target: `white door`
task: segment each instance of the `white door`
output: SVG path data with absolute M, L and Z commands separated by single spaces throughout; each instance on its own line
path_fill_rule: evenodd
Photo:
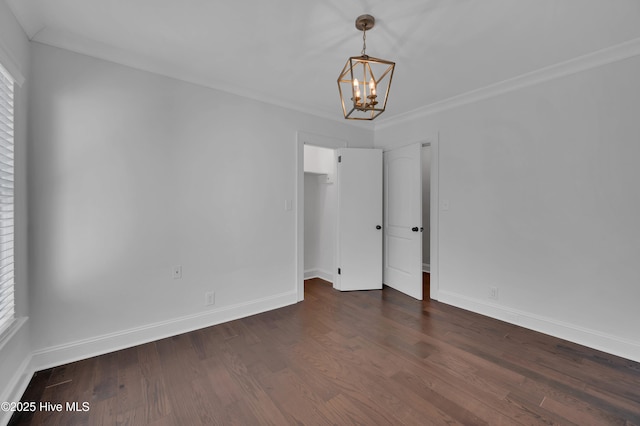
M 384 211 L 385 215 L 384 234 L 385 238 L 384 283 L 393 288 L 422 301 L 422 228 L 421 159 L 421 144 L 415 144 L 389 151 L 384 153 Z
M 336 288 L 343 291 L 381 289 L 382 285 L 382 150 L 373 149 L 342 148 L 337 151 L 338 158 L 337 173 L 338 197 L 338 246 L 337 250 L 339 274 L 337 275 Z

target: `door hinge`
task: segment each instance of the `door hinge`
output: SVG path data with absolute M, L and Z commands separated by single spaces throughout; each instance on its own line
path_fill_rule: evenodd
M 338 157 L 338 163 L 341 163 L 341 158 L 343 157 L 339 156 Z
M 338 268 L 338 275 L 341 275 L 341 268 Z

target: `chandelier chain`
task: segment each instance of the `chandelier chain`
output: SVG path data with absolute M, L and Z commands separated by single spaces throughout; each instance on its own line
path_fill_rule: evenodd
M 366 56 L 366 25 L 363 30 L 363 47 L 361 53 L 362 56 Z

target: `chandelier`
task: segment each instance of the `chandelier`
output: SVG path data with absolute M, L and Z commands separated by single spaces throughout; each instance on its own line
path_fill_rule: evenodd
M 358 17 L 355 22 L 356 29 L 363 31 L 363 47 L 360 56 L 349 57 L 337 80 L 345 119 L 362 120 L 373 120 L 385 110 L 395 66 L 394 62 L 367 56 L 366 51 L 366 31 L 372 29 L 375 24 L 375 17 L 367 14 Z

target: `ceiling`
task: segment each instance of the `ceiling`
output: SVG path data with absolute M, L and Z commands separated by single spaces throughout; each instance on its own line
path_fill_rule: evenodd
M 30 39 L 146 70 L 284 106 L 300 109 L 322 116 L 342 119 L 336 79 L 348 57 L 360 55 L 363 34 L 354 27 L 355 18 L 365 12 L 376 16 L 376 27 L 367 34 L 367 54 L 397 63 L 387 110 L 380 119 L 397 117 L 446 99 L 598 50 L 640 37 L 640 0 L 280 0 L 247 0 L 225 1 L 199 0 L 6 0 Z

